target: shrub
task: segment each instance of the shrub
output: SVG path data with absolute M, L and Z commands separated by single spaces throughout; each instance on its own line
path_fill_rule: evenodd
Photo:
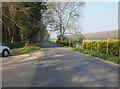
M 120 41 L 116 40 L 110 40 L 109 43 L 108 49 L 108 53 L 113 55 L 118 56 L 119 54 L 119 47 Z
M 116 56 L 119 56 L 119 52 L 120 40 L 109 40 L 108 47 L 108 53 Z M 107 41 L 99 41 L 99 49 L 98 47 L 99 52 L 106 53 L 107 45 Z M 88 41 L 88 50 L 91 50 L 91 42 L 92 42 L 92 49 L 93 51 L 97 51 L 97 47 L 98 41 L 93 41 Z M 87 41 L 85 41 L 84 43 L 84 47 L 86 50 Z
M 61 44 L 65 46 L 69 46 L 69 41 L 57 41 L 58 44 Z M 70 44 L 70 45 L 72 48 L 74 44 L 75 46 L 75 42 L 73 41 L 71 41 Z
M 3 46 L 7 46 L 11 49 L 15 48 L 24 47 L 25 45 L 25 43 L 19 42 L 9 43 L 11 42 L 3 42 L 2 44 Z
M 92 48 L 92 50 L 97 51 L 97 41 L 91 41 L 85 41 L 84 43 L 84 47 L 86 50 L 87 46 L 87 42 L 88 42 L 88 50 L 91 50 L 91 46 L 93 47 Z M 92 42 L 92 45 L 91 45 L 91 42 Z
M 107 41 L 100 41 L 99 44 L 99 52 L 106 53 L 107 43 Z

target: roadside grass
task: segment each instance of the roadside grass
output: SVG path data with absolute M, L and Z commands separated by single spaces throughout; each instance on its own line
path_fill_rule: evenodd
M 104 60 L 110 61 L 117 64 L 120 64 L 120 58 L 116 56 L 108 54 L 106 54 L 99 52 L 92 51 L 84 49 L 80 49 L 72 47 L 62 45 L 62 44 L 53 43 L 54 42 L 48 41 L 50 42 L 54 44 L 59 45 L 59 46 L 67 48 L 81 53 L 89 55 L 94 57 L 103 59 Z
M 120 64 L 120 58 L 116 56 L 108 54 L 106 54 L 99 52 L 92 51 L 84 49 L 79 49 L 71 47 L 65 46 L 64 47 L 72 50 L 77 51 L 81 53 L 85 54 L 99 58 L 103 58 L 102 59 L 110 61 L 117 64 Z
M 64 47 L 64 45 L 56 43 L 55 42 L 50 40 L 51 41 L 48 40 L 46 41 L 56 45 L 63 47 Z
M 40 44 L 36 44 L 38 45 L 27 47 L 23 47 L 12 49 L 11 50 L 10 56 L 11 54 L 12 56 L 15 55 L 23 54 L 33 52 L 41 49 L 42 45 Z
M 56 42 L 58 40 L 49 40 L 52 42 Z

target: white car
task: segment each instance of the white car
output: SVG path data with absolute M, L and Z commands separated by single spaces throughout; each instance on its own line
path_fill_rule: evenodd
M 0 45 L 0 54 L 5 57 L 7 57 L 10 53 L 10 48 L 9 47 Z

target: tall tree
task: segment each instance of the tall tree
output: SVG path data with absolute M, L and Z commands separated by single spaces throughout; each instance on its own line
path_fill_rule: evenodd
M 35 38 L 33 38 L 37 35 L 35 34 L 40 34 L 36 36 L 44 36 L 42 34 L 44 31 L 46 27 L 42 20 L 41 19 L 43 14 L 46 10 L 47 4 L 43 2 L 23 2 L 25 3 L 21 2 L 13 2 L 11 3 L 7 2 L 2 4 L 2 12 L 3 18 L 2 16 L 3 28 L 3 41 L 8 41 L 12 42 L 17 41 L 22 41 L 22 42 L 26 40 L 31 42 L 35 40 Z M 40 41 L 41 40 L 42 42 L 43 37 L 41 37 Z
M 49 8 L 48 11 L 47 11 L 45 16 L 46 16 L 45 22 L 46 21 L 47 23 L 49 28 L 51 28 L 55 30 L 53 31 L 58 31 L 60 36 L 60 40 L 62 41 L 63 40 L 63 36 L 65 33 L 74 32 L 72 31 L 76 32 L 80 32 L 80 27 L 78 30 L 79 25 L 77 21 L 79 20 L 78 17 L 80 17 L 81 11 L 80 13 L 80 9 L 84 4 L 84 2 L 50 2 L 49 5 L 50 10 Z

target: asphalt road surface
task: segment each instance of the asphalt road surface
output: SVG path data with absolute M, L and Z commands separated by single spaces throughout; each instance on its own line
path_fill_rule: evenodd
M 29 53 L 15 56 L 10 56 L 2 59 L 2 84 L 3 87 L 117 87 L 118 85 L 118 65 L 108 62 L 86 55 L 61 47 L 55 45 L 44 41 L 43 44 L 43 48 L 40 50 L 33 53 Z

